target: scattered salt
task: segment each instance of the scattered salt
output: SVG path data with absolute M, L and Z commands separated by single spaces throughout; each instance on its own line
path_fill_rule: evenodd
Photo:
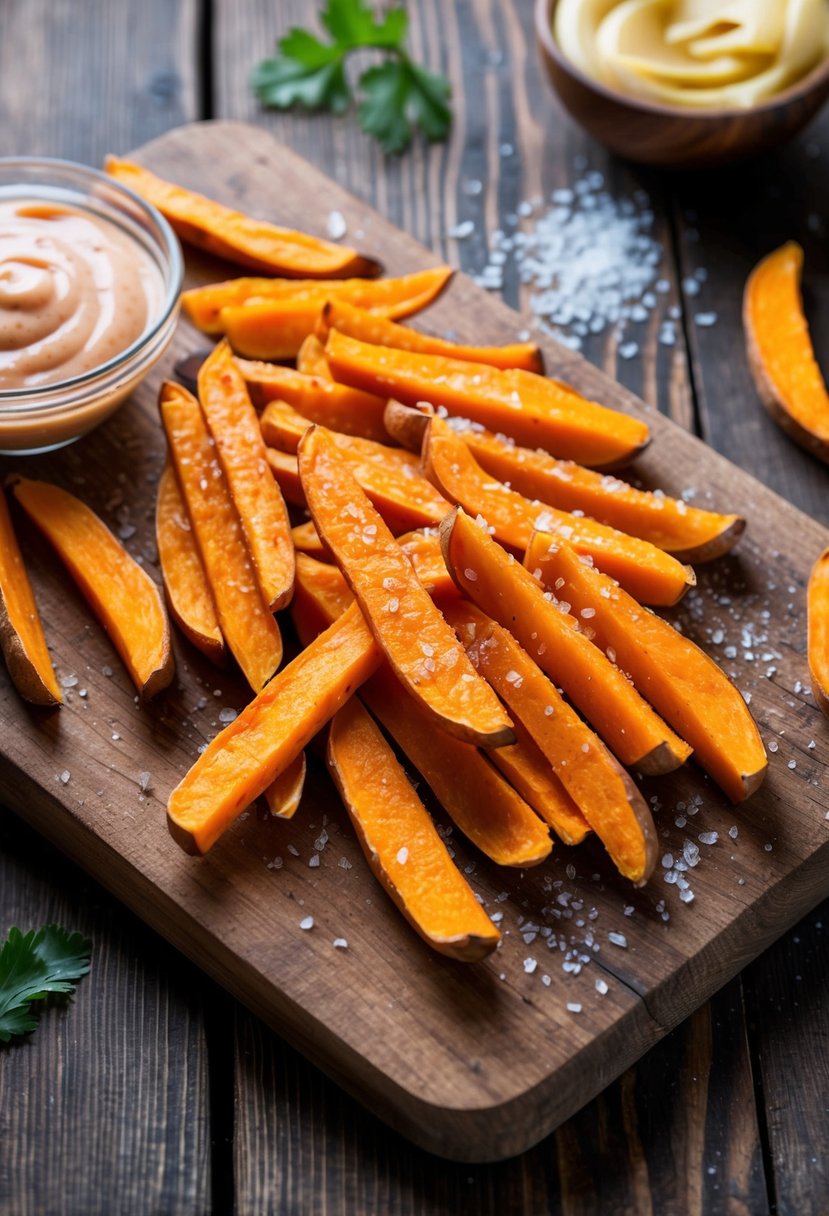
M 396 857 L 397 862 L 401 865 L 406 864 L 409 854 L 408 848 L 404 846 L 398 850 Z
M 582 1012 L 582 1007 L 581 1003 L 573 1002 L 568 1002 L 566 1007 L 568 1012 L 578 1014 Z
M 447 236 L 452 239 L 461 240 L 468 238 L 475 232 L 475 223 L 471 220 L 464 220 L 450 227 L 447 231 Z
M 68 783 L 70 779 L 71 775 L 70 770 L 63 770 L 57 777 L 58 781 L 64 785 Z
M 595 990 L 601 995 L 606 995 L 609 989 L 607 982 L 603 978 L 598 978 L 595 982 Z
M 346 870 L 353 868 L 352 863 L 345 856 L 341 856 L 338 862 L 338 866 L 343 869 Z
M 140 771 L 137 779 L 139 788 L 142 792 L 146 792 L 150 788 L 151 782 L 151 774 L 147 771 Z
M 698 838 L 700 842 L 705 845 L 714 845 L 718 839 L 718 833 L 715 831 L 706 831 L 699 834 Z
M 314 918 L 311 916 L 305 916 L 299 923 L 299 927 L 303 930 L 311 930 L 314 926 Z
M 332 240 L 340 240 L 347 234 L 347 223 L 342 213 L 337 210 L 332 210 L 328 215 L 326 225 L 328 237 Z
M 235 709 L 228 707 L 224 707 L 219 710 L 218 717 L 219 721 L 224 724 L 228 724 L 234 721 L 237 716 L 237 712 Z
M 526 958 L 523 963 L 523 969 L 528 974 L 534 973 L 537 967 L 537 961 L 532 958 Z
M 311 857 L 308 862 L 308 866 L 311 868 L 316 868 L 320 866 L 320 857 L 318 853 L 314 853 Z
M 608 941 L 621 948 L 627 948 L 627 940 L 624 934 L 614 931 L 608 931 Z
M 336 949 L 345 949 L 349 946 L 346 938 L 338 937 L 333 940 L 333 947 Z

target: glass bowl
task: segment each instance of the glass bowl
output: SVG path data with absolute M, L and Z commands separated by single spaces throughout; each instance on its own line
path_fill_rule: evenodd
M 52 450 L 69 444 L 106 420 L 128 397 L 165 352 L 175 331 L 183 276 L 183 261 L 179 243 L 169 224 L 155 208 L 105 174 L 83 165 L 57 159 L 28 157 L 24 158 L 0 158 L 0 202 L 32 201 L 63 205 L 114 225 L 147 254 L 159 271 L 162 288 L 143 332 L 131 344 L 99 366 L 70 378 L 43 385 L 14 389 L 0 389 L 0 453 L 30 454 Z

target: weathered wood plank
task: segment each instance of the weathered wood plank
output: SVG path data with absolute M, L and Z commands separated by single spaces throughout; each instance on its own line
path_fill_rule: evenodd
M 0 9 L 0 154 L 59 156 L 99 165 L 107 152 L 122 152 L 176 125 L 198 117 L 197 76 L 198 0 L 149 0 L 142 4 L 114 5 L 105 0 L 7 0 Z
M 195 969 L 34 832 L 5 810 L 0 813 L 0 934 L 14 925 L 24 931 L 54 922 L 92 939 L 92 967 L 69 1004 L 46 1010 L 34 1034 L 2 1050 L 0 1069 L 0 1209 L 10 1216 L 124 1213 L 139 1216 L 151 1210 L 184 1216 L 208 1210 L 211 1193 L 207 1058 L 204 1037 L 205 1000 L 209 1000 L 209 986 Z
M 52 919 L 85 932 L 93 939 L 93 968 L 68 1011 L 48 1013 L 34 1038 L 4 1052 L 0 1076 L 0 1208 L 12 1216 L 39 1211 L 54 1213 L 202 1213 L 211 1204 L 211 1125 L 208 1092 L 205 997 L 211 990 L 204 978 L 30 830 L 3 811 L 0 863 L 0 929 L 36 927 Z M 0 154 L 45 154 L 99 164 L 106 151 L 121 151 L 197 114 L 197 0 L 155 0 L 130 7 L 89 0 L 79 3 L 8 0 L 0 9 Z

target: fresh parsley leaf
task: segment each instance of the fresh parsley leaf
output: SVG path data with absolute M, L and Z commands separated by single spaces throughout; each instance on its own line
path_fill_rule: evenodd
M 413 64 L 405 56 L 369 69 L 361 75 L 359 83 L 363 96 L 358 113 L 362 129 L 377 138 L 385 153 L 400 153 L 410 144 L 413 127 L 419 126 L 430 141 L 445 138 L 451 122 L 451 115 L 447 103 L 450 92 L 448 81 Z
M 405 40 L 408 27 L 408 15 L 403 7 L 389 9 L 381 19 L 377 20 L 371 6 L 359 0 L 329 0 L 327 7 L 320 13 L 320 20 L 337 43 L 344 48 L 371 47 L 382 49 L 399 49 Z
M 278 55 L 261 62 L 251 74 L 251 88 L 265 105 L 284 110 L 298 105 L 310 110 L 345 111 L 353 98 L 344 67 L 351 51 L 367 48 L 379 50 L 388 57 L 380 64 L 369 68 L 359 77 L 359 116 L 362 128 L 377 138 L 386 153 L 402 152 L 410 143 L 414 127 L 419 127 L 430 141 L 445 138 L 452 122 L 448 102 L 452 91 L 446 78 L 413 64 L 403 48 L 408 30 L 408 16 L 403 6 L 391 7 L 378 16 L 366 0 L 329 0 L 320 13 L 320 22 L 334 41 L 327 43 L 305 29 L 294 28 L 278 42 Z
M 68 933 L 56 925 L 49 925 L 37 931 L 33 930 L 24 935 L 17 927 L 10 929 L 8 937 L 0 949 L 0 1042 L 9 1042 L 12 1036 L 27 1033 L 36 1029 L 39 1014 L 30 1007 L 32 1002 L 42 1000 L 50 993 L 70 994 L 75 991 L 75 982 L 89 971 L 91 942 L 78 933 Z
M 277 109 L 288 109 L 298 105 L 310 110 L 329 110 L 336 113 L 344 112 L 350 104 L 351 96 L 341 60 L 330 61 L 316 68 L 309 67 L 287 57 L 278 57 L 262 61 L 254 70 L 251 76 L 251 87 L 264 104 Z

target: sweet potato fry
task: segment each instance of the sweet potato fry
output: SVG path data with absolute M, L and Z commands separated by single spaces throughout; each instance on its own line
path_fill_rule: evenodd
M 449 957 L 466 962 L 480 961 L 494 950 L 501 936 L 452 860 L 431 819 L 385 739 L 357 699 L 351 699 L 332 720 L 328 746 L 328 763 L 372 871 L 405 917 L 430 946 Z
M 309 520 L 305 523 L 294 526 L 291 531 L 292 538 L 296 552 L 305 554 L 322 562 L 333 562 L 333 557 L 324 545 L 320 538 L 312 521 Z
M 33 704 L 50 706 L 62 703 L 63 696 L 53 669 L 34 595 L 17 541 L 4 492 L 0 488 L 0 642 L 9 674 L 20 695 Z
M 286 819 L 292 818 L 300 804 L 304 788 L 307 769 L 306 758 L 303 750 L 288 766 L 264 791 L 263 797 L 271 815 L 277 818 Z
M 743 305 L 743 318 L 748 358 L 759 396 L 774 420 L 793 440 L 825 462 L 829 462 L 829 393 L 816 359 L 801 296 L 800 282 L 803 263 L 803 249 L 790 241 L 764 258 L 754 269 L 746 284 Z
M 566 693 L 623 764 L 652 775 L 672 771 L 685 761 L 692 750 L 649 707 L 618 668 L 587 638 L 587 622 L 579 622 L 565 610 L 564 601 L 554 601 L 537 580 L 458 508 L 441 526 L 441 537 L 446 565 L 462 592 L 490 616 L 507 628 L 538 664 Z
M 576 844 L 584 833 L 581 824 L 586 821 L 602 841 L 620 872 L 638 885 L 647 880 L 656 862 L 657 836 L 649 808 L 629 777 L 598 737 L 559 694 L 557 688 L 507 630 L 472 605 L 460 602 L 445 609 L 478 669 L 506 701 L 516 724 L 526 730 L 550 764 L 580 813 L 580 818 L 564 818 L 560 810 L 554 829 L 566 840 L 570 831 Z
M 260 426 L 241 375 L 226 344 L 220 343 L 200 368 L 198 376 L 199 399 L 214 441 L 226 482 L 241 521 L 260 587 L 271 610 L 277 611 L 289 602 L 293 590 L 294 554 L 286 508 L 277 484 L 269 472 Z
M 225 649 L 214 601 L 173 467 L 168 460 L 159 480 L 156 507 L 156 540 L 161 571 L 170 615 L 188 640 L 214 662 L 221 665 L 225 656 Z
M 231 652 L 254 691 L 260 689 L 278 667 L 282 657 L 282 643 L 278 627 L 263 597 L 245 541 L 240 520 L 217 460 L 216 452 L 198 402 L 185 388 L 166 381 L 162 386 L 159 404 L 173 462 L 198 548 L 213 596 L 222 633 Z
M 242 305 L 227 306 L 221 309 L 218 322 L 219 329 L 229 343 L 236 355 L 255 360 L 281 360 L 294 359 L 308 335 L 313 333 L 320 310 L 319 299 L 296 299 L 286 298 L 277 300 L 253 300 Z
M 662 605 L 674 605 L 695 581 L 694 572 L 670 555 L 650 544 L 583 517 L 572 515 L 527 499 L 485 473 L 463 441 L 442 418 L 434 417 L 429 421 L 423 452 L 425 473 L 447 499 L 484 516 L 499 542 L 522 553 L 529 545 L 534 529 L 565 537 L 580 553 L 589 554 L 597 566 L 616 579 L 641 602 Z
M 325 354 L 323 345 L 314 333 L 309 333 L 303 341 L 297 353 L 296 360 L 297 370 L 306 375 L 317 376 L 334 383 Z
M 316 329 L 317 335 L 323 343 L 332 329 L 357 340 L 374 345 L 391 347 L 402 350 L 445 356 L 450 358 L 479 363 L 503 369 L 521 369 L 543 375 L 543 358 L 537 344 L 528 342 L 499 346 L 466 346 L 417 331 L 398 324 L 388 314 L 369 310 L 340 295 L 331 297 L 324 305 Z
M 829 716 L 829 548 L 821 554 L 815 563 L 810 574 L 807 595 L 807 655 L 815 700 L 823 712 Z
M 464 417 L 530 446 L 540 446 L 554 455 L 599 468 L 611 468 L 632 460 L 650 440 L 646 423 L 590 401 L 560 382 L 520 370 L 507 371 L 435 355 L 413 353 L 363 343 L 331 330 L 324 349 L 334 378 L 348 385 L 411 405 L 423 400 L 446 409 L 450 415 Z
M 383 420 L 385 399 L 347 387 L 320 376 L 310 376 L 293 369 L 263 362 L 236 359 L 237 364 L 246 382 L 253 403 L 261 410 L 269 401 L 276 399 L 287 402 L 309 421 L 324 425 L 334 431 L 360 436 L 381 442 L 389 440 Z
M 137 164 L 110 156 L 105 161 L 106 172 L 135 191 L 159 210 L 183 240 L 209 252 L 261 273 L 303 278 L 340 278 L 354 276 L 375 277 L 383 269 L 375 260 L 362 256 L 350 248 L 248 216 L 194 192 L 164 180 Z
M 559 596 L 570 603 L 575 615 L 589 620 L 595 645 L 611 655 L 646 699 L 693 748 L 695 757 L 735 803 L 744 799 L 758 788 L 766 772 L 767 758 L 759 732 L 741 694 L 724 673 L 700 648 L 662 619 L 646 610 L 605 576 L 581 562 L 576 552 L 564 542 L 550 546 L 541 564 L 541 578 Z
M 374 509 L 334 443 L 332 434 L 316 427 L 305 433 L 298 451 L 300 477 L 317 530 L 336 558 L 379 644 L 398 677 L 442 728 L 480 746 L 499 746 L 513 741 L 509 719 L 489 687 L 478 677 L 452 632 L 420 583 L 408 558 L 403 554 L 378 512 Z
M 214 738 L 170 796 L 168 803 L 168 827 L 174 838 L 187 853 L 205 854 L 232 822 L 290 766 L 310 740 L 381 663 L 381 655 L 356 603 L 345 614 L 280 671 L 228 726 Z
M 414 528 L 436 526 L 452 506 L 420 472 L 418 462 L 401 449 L 351 447 L 356 442 L 367 444 L 373 441 L 357 441 L 352 437 L 329 432 L 332 442 L 349 466 L 354 477 L 393 533 L 406 532 Z M 295 505 L 306 505 L 299 481 L 295 455 L 267 448 L 267 460 L 286 500 Z
M 745 529 L 745 520 L 734 514 L 722 514 L 689 506 L 662 493 L 639 490 L 613 476 L 566 461 L 557 460 L 545 452 L 522 447 L 475 424 L 456 418 L 451 427 L 486 473 L 526 497 L 565 512 L 575 512 L 663 549 L 682 562 L 710 561 L 731 551 Z M 384 422 L 390 436 L 412 451 L 420 452 L 431 411 L 390 400 L 384 412 Z
M 540 750 L 529 733 L 519 721 L 513 720 L 513 729 L 516 736 L 516 744 L 494 749 L 488 753 L 495 765 L 511 785 L 563 842 L 569 845 L 578 845 L 590 831 L 589 824 L 556 775 L 552 766 Z
M 404 691 L 386 663 L 366 685 L 361 695 L 428 783 L 453 820 L 481 850 L 501 865 L 533 865 L 549 853 L 549 836 L 518 791 L 502 779 L 482 753 L 434 726 L 432 716 Z M 305 644 L 328 624 L 339 617 L 354 600 L 340 570 L 306 559 L 297 563 L 297 594 L 291 608 L 299 636 Z M 521 768 L 528 781 L 531 762 L 525 757 Z M 505 749 L 497 747 L 486 752 L 497 760 Z
M 289 300 L 306 302 L 309 309 L 307 334 L 313 331 L 321 309 L 327 300 L 342 298 L 361 308 L 378 310 L 385 316 L 398 319 L 412 315 L 431 304 L 447 285 L 454 273 L 449 266 L 439 266 L 408 275 L 372 280 L 363 278 L 322 280 L 316 279 L 238 278 L 189 290 L 182 294 L 182 306 L 193 323 L 206 333 L 217 335 L 223 332 L 219 319 L 222 308 L 241 306 L 253 300 L 279 302 Z
M 548 856 L 552 847 L 548 828 L 523 799 L 504 779 L 481 750 L 436 727 L 433 717 L 403 688 L 386 663 L 363 687 L 362 698 L 425 780 L 451 819 L 474 844 L 497 864 L 520 867 L 538 864 Z
M 291 615 L 300 641 L 304 647 L 334 621 L 343 614 L 353 601 L 353 596 L 338 566 L 320 562 L 306 554 L 298 552 L 295 595 L 291 605 Z
M 162 596 L 155 584 L 92 510 L 68 492 L 47 482 L 31 480 L 15 475 L 8 482 L 14 496 L 54 548 L 112 641 L 142 698 L 147 701 L 168 686 L 174 676 L 174 660 L 171 647 L 169 623 Z

